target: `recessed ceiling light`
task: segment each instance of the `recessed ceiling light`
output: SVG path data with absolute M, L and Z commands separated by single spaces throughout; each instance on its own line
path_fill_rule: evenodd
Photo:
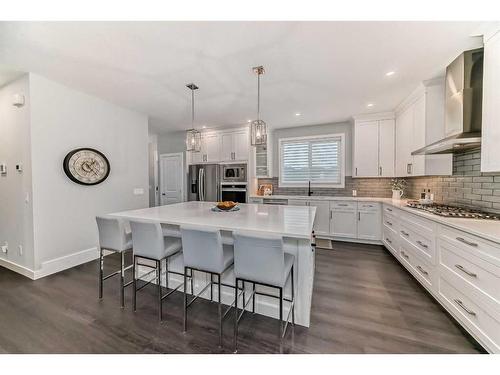
M 301 116 L 301 113 L 297 113 L 299 112 L 295 113 L 295 116 Z
M 206 127 L 206 125 L 203 125 L 202 128 L 205 129 Z
M 252 120 L 247 120 L 247 123 L 250 123 L 251 121 Z
M 368 102 L 367 107 L 372 107 L 375 105 L 373 103 L 369 103 Z
M 387 76 L 391 76 L 395 74 L 395 72 L 394 71 L 390 71 L 385 74 Z

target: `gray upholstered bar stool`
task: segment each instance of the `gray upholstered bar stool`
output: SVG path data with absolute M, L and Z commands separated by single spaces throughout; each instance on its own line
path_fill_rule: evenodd
M 234 269 L 236 286 L 235 291 L 235 316 L 234 339 L 234 348 L 237 352 L 238 324 L 244 313 L 247 303 L 253 300 L 253 309 L 255 313 L 255 295 L 262 295 L 279 299 L 279 332 L 280 344 L 282 344 L 291 314 L 293 326 L 295 322 L 295 297 L 293 271 L 294 256 L 285 252 L 282 237 L 276 235 L 258 234 L 239 231 L 233 232 L 234 242 Z M 276 296 L 268 293 L 256 291 L 256 285 L 261 285 L 278 289 L 280 295 Z M 283 301 L 290 302 L 290 309 L 284 325 L 283 323 Z M 245 303 L 245 282 L 252 283 L 252 293 Z M 289 279 L 291 284 L 291 299 L 284 298 L 284 290 Z M 243 303 L 241 315 L 238 311 L 238 298 L 243 293 Z M 239 293 L 241 281 L 242 293 Z
M 218 289 L 219 340 L 219 346 L 222 346 L 222 335 L 223 321 L 234 304 L 234 301 L 224 313 L 222 313 L 221 294 L 221 286 L 234 288 L 234 284 L 224 283 L 220 280 L 232 268 L 234 256 L 232 246 L 223 244 L 221 232 L 217 229 L 195 226 L 181 226 L 181 230 L 184 262 L 184 282 L 186 286 L 188 272 L 199 271 L 204 272 L 210 275 L 210 282 L 195 296 L 188 302 L 187 294 L 184 297 L 184 331 L 187 331 L 187 311 L 189 306 L 202 294 L 210 287 L 210 297 L 213 302 L 213 286 L 216 285 Z
M 153 269 L 144 276 L 148 276 L 155 271 L 158 294 L 159 314 L 159 320 L 162 321 L 162 301 L 171 294 L 182 286 L 183 282 L 163 295 L 162 290 L 162 285 L 161 281 L 162 275 L 162 263 L 165 259 L 165 272 L 167 281 L 170 273 L 178 274 L 183 276 L 185 274 L 168 269 L 168 259 L 178 254 L 182 250 L 181 241 L 179 238 L 164 236 L 161 225 L 156 223 L 137 221 L 131 221 L 130 224 L 132 231 L 132 239 L 134 251 L 133 268 L 133 276 L 134 292 L 133 301 L 134 311 L 136 311 L 137 301 L 137 291 L 138 291 L 151 283 L 151 281 L 146 282 L 145 284 L 137 288 L 137 280 L 141 280 L 137 276 L 137 266 L 141 266 Z M 155 266 L 144 263 L 139 263 L 139 260 L 145 260 L 154 262 Z
M 102 216 L 97 216 L 96 219 L 98 229 L 99 245 L 99 299 L 103 299 L 103 281 L 120 274 L 120 291 L 121 307 L 124 308 L 124 295 L 125 287 L 131 285 L 132 281 L 126 284 L 125 283 L 125 271 L 133 267 L 131 265 L 125 268 L 125 252 L 131 250 L 132 250 L 132 237 L 130 232 L 127 232 L 124 220 L 117 218 Z M 120 253 L 121 261 L 121 265 L 120 269 L 106 276 L 103 275 L 104 263 L 104 250 Z

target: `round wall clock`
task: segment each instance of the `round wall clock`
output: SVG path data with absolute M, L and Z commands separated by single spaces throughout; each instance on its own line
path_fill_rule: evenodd
M 110 172 L 110 167 L 109 162 L 103 153 L 91 148 L 79 148 L 68 153 L 64 159 L 63 164 L 63 168 L 65 173 L 73 182 L 84 185 L 95 185 L 104 181 L 108 176 Z

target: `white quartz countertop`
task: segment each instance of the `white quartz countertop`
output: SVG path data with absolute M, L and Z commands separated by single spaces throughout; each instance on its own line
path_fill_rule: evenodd
M 330 201 L 336 201 L 340 200 L 349 201 L 363 201 L 378 202 L 390 205 L 405 211 L 462 231 L 500 244 L 500 221 L 479 219 L 453 218 L 444 217 L 416 209 L 412 208 L 406 206 L 406 200 L 393 200 L 389 198 L 363 197 L 351 197 L 347 196 L 343 197 L 313 196 L 274 195 L 268 196 L 251 195 L 252 198 L 281 199 L 313 200 Z
M 244 204 L 239 204 L 240 210 L 232 212 L 215 212 L 210 210 L 216 203 L 208 202 L 191 201 L 169 205 L 114 213 L 109 215 L 122 217 L 131 220 L 143 220 L 178 225 L 197 225 L 231 231 L 240 230 L 277 234 L 285 237 L 310 239 L 316 211 L 316 207 L 309 207 Z

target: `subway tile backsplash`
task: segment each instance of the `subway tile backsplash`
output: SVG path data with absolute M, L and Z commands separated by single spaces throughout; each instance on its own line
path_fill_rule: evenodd
M 500 214 L 500 173 L 480 173 L 480 150 L 476 149 L 460 154 L 453 155 L 453 176 L 435 176 L 413 177 L 406 178 L 408 184 L 404 197 L 416 200 L 424 189 L 430 189 L 434 196 L 434 202 L 468 207 Z M 357 197 L 383 197 L 388 198 L 392 196 L 390 184 L 391 178 L 354 178 L 347 176 L 344 189 L 318 188 L 313 188 L 314 195 L 331 196 L 352 196 L 352 189 L 357 190 Z M 292 195 L 307 195 L 307 188 L 278 188 L 278 177 L 269 179 L 259 179 L 259 184 L 266 183 L 273 184 L 273 194 Z

